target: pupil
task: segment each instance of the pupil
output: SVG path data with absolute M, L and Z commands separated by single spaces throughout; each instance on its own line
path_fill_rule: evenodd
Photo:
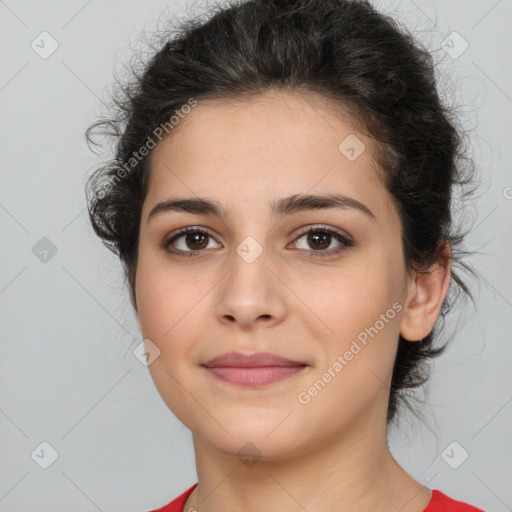
M 206 235 L 198 233 L 194 233 L 192 234 L 188 234 L 187 237 L 187 245 L 190 241 L 190 245 L 196 245 L 197 249 L 197 245 L 204 245 L 204 241 L 203 239 L 203 244 L 201 244 L 200 240 L 201 238 L 206 239 Z M 201 248 L 203 247 L 198 247 Z
M 319 244 L 319 242 L 322 246 L 318 248 L 323 248 L 328 247 L 329 243 L 329 242 L 325 243 L 325 241 L 329 239 L 330 235 L 323 234 L 319 234 L 318 232 L 310 234 L 310 240 L 313 240 L 314 245 L 315 244 Z M 322 245 L 322 238 L 324 243 Z

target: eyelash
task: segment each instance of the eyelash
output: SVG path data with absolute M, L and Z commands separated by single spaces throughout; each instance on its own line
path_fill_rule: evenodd
M 320 233 L 333 236 L 341 244 L 337 248 L 328 250 L 311 250 L 311 258 L 330 256 L 340 253 L 347 248 L 355 245 L 352 241 L 336 231 L 330 229 L 325 226 L 320 225 L 311 227 L 299 234 L 295 240 L 295 241 L 311 233 Z M 185 234 L 199 234 L 213 238 L 208 232 L 199 228 L 188 227 L 180 229 L 174 236 L 165 239 L 163 243 L 163 248 L 170 254 L 181 257 L 196 257 L 196 253 L 200 254 L 205 249 L 187 251 L 175 250 L 170 250 L 169 246 Z

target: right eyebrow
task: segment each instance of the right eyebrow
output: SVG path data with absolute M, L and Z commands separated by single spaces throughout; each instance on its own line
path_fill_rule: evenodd
M 152 209 L 148 216 L 147 223 L 154 217 L 169 212 L 181 212 L 190 213 L 198 215 L 209 215 L 216 216 L 223 220 L 227 220 L 230 215 L 229 211 L 224 209 L 217 201 L 201 198 L 185 198 L 181 199 L 170 199 L 157 203 Z

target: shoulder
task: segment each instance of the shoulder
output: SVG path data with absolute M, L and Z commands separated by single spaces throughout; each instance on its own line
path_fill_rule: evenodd
M 483 510 L 463 502 L 452 499 L 440 491 L 434 489 L 432 492 L 432 497 L 427 507 L 423 512 L 484 512 Z M 161 508 L 149 512 L 182 512 L 187 499 L 197 485 L 197 483 L 166 505 Z
M 182 512 L 187 499 L 197 485 L 196 483 L 182 494 L 166 505 L 160 508 L 149 512 Z
M 423 512 L 484 512 L 483 510 L 461 501 L 454 500 L 438 490 L 433 489 L 432 492 L 432 497 L 427 507 Z

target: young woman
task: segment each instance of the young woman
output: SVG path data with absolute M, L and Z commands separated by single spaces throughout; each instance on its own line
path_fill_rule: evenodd
M 470 168 L 463 165 L 462 139 L 449 110 L 439 99 L 431 57 L 403 29 L 363 0 L 251 0 L 220 7 L 206 20 L 191 19 L 162 46 L 118 102 L 119 116 L 105 123 L 116 128 L 116 157 L 92 176 L 88 186 L 89 214 L 95 231 L 122 260 L 141 329 L 151 376 L 166 405 L 193 433 L 198 483 L 159 511 L 312 511 L 447 512 L 480 510 L 421 484 L 397 464 L 387 446 L 387 429 L 405 398 L 404 390 L 416 388 L 426 381 L 424 363 L 443 350 L 433 346 L 436 320 L 449 309 L 448 292 L 454 286 L 469 292 L 454 270 L 461 237 L 451 219 L 452 189 L 469 181 Z

